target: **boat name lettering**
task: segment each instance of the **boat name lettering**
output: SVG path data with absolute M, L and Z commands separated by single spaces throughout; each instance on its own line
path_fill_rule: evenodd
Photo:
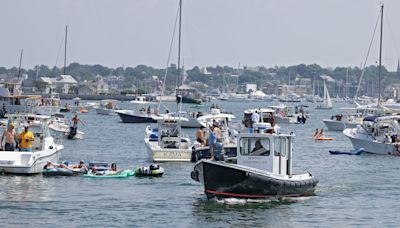
M 15 161 L 9 160 L 0 160 L 0 164 L 12 165 L 14 162 Z
M 182 157 L 181 153 L 179 152 L 165 152 L 163 153 L 165 157 Z

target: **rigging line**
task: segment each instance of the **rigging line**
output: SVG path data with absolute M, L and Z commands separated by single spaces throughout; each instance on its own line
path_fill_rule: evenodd
M 63 34 L 63 39 L 61 39 L 61 41 L 57 54 L 56 61 L 54 66 L 56 67 L 58 63 L 58 61 L 61 51 L 62 45 L 63 47 L 64 40 L 64 36 Z
M 386 15 L 384 17 L 387 25 L 390 32 L 388 33 L 392 36 L 389 36 L 391 39 L 394 47 L 397 54 L 398 55 L 400 55 L 400 52 L 398 46 L 397 46 L 395 41 L 397 40 L 394 34 L 393 30 L 389 21 Z
M 170 44 L 168 56 L 166 64 L 166 68 L 163 80 L 163 84 L 161 94 L 162 95 L 164 94 L 166 83 L 166 79 L 168 72 L 168 70 L 170 62 L 172 50 L 174 42 L 176 29 L 179 15 L 179 5 L 178 7 L 175 20 L 172 36 Z M 161 97 L 158 105 L 158 109 L 160 109 L 161 101 L 162 100 Z M 166 105 L 162 105 L 166 108 L 167 108 Z
M 381 12 L 380 10 L 378 16 L 373 33 L 369 46 L 367 53 L 367 55 L 363 64 L 363 67 L 360 78 L 357 88 L 355 96 L 355 100 L 357 99 L 359 92 L 362 80 L 364 75 L 366 64 L 367 63 L 370 52 L 373 42 L 375 35 L 380 19 Z

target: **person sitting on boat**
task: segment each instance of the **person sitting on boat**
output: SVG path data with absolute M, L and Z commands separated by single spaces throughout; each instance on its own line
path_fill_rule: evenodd
M 32 152 L 32 141 L 34 141 L 34 137 L 32 132 L 29 131 L 29 126 L 27 123 L 24 127 L 24 132 L 20 133 L 18 137 L 19 143 L 19 148 L 24 152 Z
M 205 127 L 203 126 L 201 126 L 200 129 L 198 129 L 196 133 L 196 137 L 197 143 L 198 141 L 201 145 L 202 146 L 206 145 L 205 144 L 205 138 L 204 134 L 205 136 L 204 131 Z
M 8 129 L 4 131 L 0 142 L 4 142 L 3 141 L 5 137 L 5 143 L 4 150 L 7 151 L 14 151 L 15 149 L 16 140 L 15 142 L 16 136 L 15 127 L 14 123 L 10 123 Z
M 215 125 L 214 126 L 213 131 L 215 134 L 217 142 L 221 142 L 222 137 L 222 133 L 220 128 L 219 128 L 217 124 Z
M 256 139 L 255 146 L 252 150 L 250 154 L 250 155 L 255 156 L 262 155 L 269 156 L 269 151 L 266 150 L 261 143 L 260 139 L 258 139 L 257 141 Z

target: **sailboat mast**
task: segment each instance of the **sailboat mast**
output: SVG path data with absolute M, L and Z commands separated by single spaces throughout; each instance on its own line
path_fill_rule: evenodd
M 66 75 L 66 65 L 67 49 L 67 38 L 68 30 L 68 26 L 67 24 L 65 31 L 65 45 L 64 49 L 65 47 L 64 56 L 64 65 L 63 74 Z
M 17 77 L 20 78 L 21 72 L 22 59 L 23 55 L 23 49 L 21 49 L 19 63 L 18 73 Z
M 378 76 L 378 107 L 380 106 L 381 98 L 381 67 L 382 50 L 382 46 L 383 28 L 383 12 L 384 6 L 382 2 L 381 9 L 381 22 L 380 39 L 380 44 L 379 59 Z
M 178 75 L 178 90 L 181 83 L 180 79 L 181 77 L 180 61 L 181 51 L 181 25 L 182 9 L 182 0 L 180 0 L 179 7 L 179 26 L 178 43 Z

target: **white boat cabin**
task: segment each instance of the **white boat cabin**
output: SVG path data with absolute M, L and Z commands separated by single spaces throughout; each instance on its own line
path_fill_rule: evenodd
M 292 142 L 294 134 L 274 134 L 252 133 L 246 133 L 238 135 L 238 149 L 237 164 L 240 165 L 254 168 L 280 175 L 292 175 Z
M 161 117 L 157 118 L 158 122 L 158 145 L 162 148 L 166 148 L 187 149 L 188 147 L 188 139 L 185 139 L 181 134 L 181 122 L 184 121 L 189 121 L 185 118 L 179 117 L 166 116 Z

